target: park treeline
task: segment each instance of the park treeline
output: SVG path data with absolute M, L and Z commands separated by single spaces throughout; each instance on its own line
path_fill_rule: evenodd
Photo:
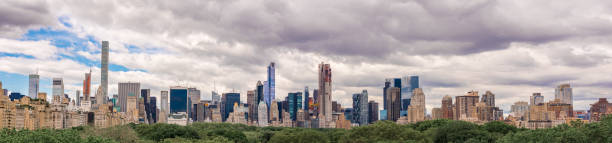
M 369 143 L 373 142 L 388 143 L 424 142 L 447 143 L 451 142 L 456 143 L 491 143 L 495 142 L 504 143 L 554 142 L 573 143 L 612 143 L 612 116 L 608 116 L 599 122 L 585 124 L 579 121 L 561 125 L 553 128 L 532 130 L 516 127 L 497 121 L 479 125 L 468 122 L 442 119 L 425 121 L 413 124 L 400 125 L 387 121 L 379 121 L 371 125 L 360 127 L 355 127 L 349 130 L 339 129 L 318 129 L 274 127 L 257 127 L 240 124 L 218 123 L 196 123 L 186 126 L 182 126 L 167 124 L 131 124 L 100 129 L 84 126 L 61 130 L 44 129 L 38 130 L 25 130 L 3 129 L 0 134 L 0 142 L 5 143 L 21 142 L 62 143 L 76 143 L 80 142 L 91 143 L 105 143 L 115 142 L 128 143 L 132 142 L 139 143 L 159 142 L 176 143 L 221 143 L 226 142 L 249 143 L 326 143 L 330 142 L 347 143 Z

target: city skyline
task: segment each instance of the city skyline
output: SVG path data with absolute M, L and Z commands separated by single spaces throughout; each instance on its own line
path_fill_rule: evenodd
M 320 62 L 328 63 L 333 67 L 332 99 L 347 107 L 351 107 L 353 94 L 367 89 L 369 98 L 382 106 L 384 79 L 418 75 L 426 100 L 427 113 L 439 106 L 444 95 L 459 96 L 473 90 L 483 93 L 488 90 L 496 94 L 496 104 L 507 113 L 514 102 L 527 101 L 533 93 L 542 93 L 545 102 L 554 99 L 556 86 L 569 82 L 573 89 L 573 102 L 575 110 L 583 110 L 599 98 L 610 97 L 612 77 L 606 74 L 612 72 L 612 56 L 610 22 L 598 17 L 610 17 L 612 12 L 602 10 L 608 2 L 591 1 L 581 2 L 562 2 L 558 5 L 541 6 L 535 2 L 470 3 L 465 6 L 453 3 L 439 4 L 415 1 L 405 3 L 385 2 L 352 2 L 373 11 L 362 10 L 357 7 L 342 7 L 346 2 L 332 2 L 327 5 L 315 2 L 256 2 L 243 1 L 195 4 L 199 7 L 211 7 L 202 13 L 192 11 L 188 6 L 157 7 L 158 3 L 145 4 L 135 3 L 120 4 L 109 2 L 92 3 L 7 1 L 2 15 L 24 15 L 20 17 L 8 16 L 1 25 L 9 28 L 0 29 L 0 76 L 5 88 L 28 96 L 28 74 L 40 75 L 40 92 L 46 92 L 51 100 L 51 78 L 62 78 L 65 92 L 71 97 L 82 88 L 83 74 L 92 70 L 90 95 L 94 95 L 101 82 L 100 63 L 102 39 L 110 41 L 108 97 L 118 93 L 118 82 L 140 82 L 142 89 L 151 89 L 152 97 L 158 97 L 161 90 L 168 90 L 170 86 L 185 85 L 202 90 L 202 99 L 210 99 L 210 91 L 217 87 L 219 94 L 236 91 L 243 95 L 258 81 L 266 81 L 268 63 L 275 62 L 275 98 L 282 101 L 288 93 L 303 91 L 305 86 L 318 88 L 317 67 Z M 530 11 L 539 15 L 519 12 L 519 16 L 506 19 L 495 19 L 514 14 L 492 10 L 498 8 L 504 11 L 520 11 L 521 4 L 544 11 Z M 87 5 L 105 5 L 91 13 L 109 13 L 105 17 L 92 16 L 83 9 Z M 576 14 L 558 18 L 553 15 L 568 10 L 581 10 Z M 122 10 L 130 6 L 155 7 L 136 9 L 129 14 Z M 149 12 L 167 16 L 163 17 L 141 17 Z M 195 23 L 208 26 L 193 26 L 183 19 L 193 19 Z M 30 8 L 41 9 L 39 13 L 27 12 Z M 383 16 L 377 22 L 367 17 Z M 324 7 L 321 11 L 308 10 L 314 7 Z M 423 19 L 409 25 L 411 19 Z M 249 9 L 239 6 L 253 4 Z M 553 21 L 563 21 L 568 24 L 559 24 Z M 281 13 L 276 19 L 272 13 Z M 394 16 L 386 16 L 380 13 L 389 13 Z M 246 101 L 246 96 L 241 96 L 241 101 Z M 289 5 L 300 3 L 296 8 Z M 131 19 L 151 22 L 143 23 Z

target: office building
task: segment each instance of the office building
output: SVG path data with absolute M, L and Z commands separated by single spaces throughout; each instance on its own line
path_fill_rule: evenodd
M 247 98 L 248 112 L 248 116 L 247 120 L 250 122 L 252 122 L 257 119 L 256 117 L 258 104 L 257 103 L 257 99 L 256 94 L 255 96 L 256 91 L 250 90 L 248 91 L 247 92 Z
M 288 105 L 288 112 L 292 121 L 296 121 L 297 119 L 297 111 L 300 109 L 302 109 L 302 92 L 297 92 L 293 93 L 288 93 L 287 99 Z
M 169 92 L 167 91 L 161 91 L 160 94 L 160 111 L 159 115 L 158 122 L 165 123 L 167 123 L 167 119 L 170 112 L 168 98 Z
M 217 105 L 220 104 L 221 98 L 219 94 L 215 91 L 212 91 L 211 96 L 212 103 L 213 105 Z
M 118 86 L 118 106 L 119 106 L 121 110 L 120 112 L 127 112 L 128 110 L 128 105 L 127 107 L 128 102 L 128 98 L 129 96 L 133 96 L 135 99 L 132 101 L 135 103 L 129 103 L 133 105 L 133 107 L 129 107 L 135 109 L 137 105 L 137 98 L 140 97 L 141 91 L 140 87 L 140 83 L 130 82 L 126 82 L 128 83 L 119 83 Z
M 378 121 L 379 117 L 378 110 L 379 112 L 379 103 L 378 103 L 374 101 L 369 101 L 368 104 L 368 123 L 371 124 L 377 121 Z
M 388 95 L 387 94 L 388 89 L 391 87 L 391 81 L 390 79 L 386 79 L 384 84 L 383 93 L 383 109 L 386 110 L 387 110 L 388 103 L 387 102 Z
M 395 87 L 389 87 L 391 88 L 387 89 L 387 108 L 386 112 L 387 116 L 386 120 L 397 121 L 398 118 L 399 120 L 400 114 L 401 105 L 400 96 L 400 90 L 402 89 Z
M 559 99 L 561 102 L 562 103 L 573 105 L 573 98 L 572 89 L 570 86 L 570 84 L 562 84 L 558 86 L 557 87 L 555 90 L 555 99 Z
M 396 83 L 395 82 L 396 86 L 401 86 L 401 94 L 402 106 L 402 110 L 407 110 L 408 106 L 410 106 L 413 91 L 415 88 L 419 88 L 419 77 L 417 76 L 405 76 L 401 78 L 401 83 Z
M 188 92 L 187 88 L 178 86 L 175 86 L 170 88 L 170 112 L 168 113 L 172 114 L 181 112 L 187 114 L 190 100 L 188 97 Z
M 224 122 L 226 121 L 229 115 L 229 113 L 234 112 L 234 105 L 236 104 L 240 104 L 240 93 L 223 93 L 221 104 L 221 108 L 222 120 Z
M 310 96 L 309 95 L 309 91 L 308 86 L 305 86 L 304 93 L 303 109 L 305 113 L 308 113 L 309 105 L 309 100 Z
M 58 104 L 63 100 L 64 94 L 64 86 L 63 79 L 61 78 L 53 78 L 52 81 L 52 91 L 53 103 Z
M 422 90 L 421 88 L 415 88 L 413 91 L 413 97 L 412 97 L 410 106 L 409 106 L 407 111 L 408 113 L 408 121 L 412 123 L 423 121 L 425 120 L 425 95 Z
M 158 121 L 158 116 L 157 101 L 156 97 L 149 97 L 149 103 L 148 108 L 149 110 L 147 114 L 151 114 L 146 117 L 149 118 L 149 122 L 150 124 L 157 123 Z
M 329 128 L 330 125 L 329 125 L 332 120 L 332 105 L 331 101 L 332 97 L 332 73 L 331 69 L 330 64 L 326 64 L 322 62 L 319 66 L 319 85 L 318 92 L 319 112 L 319 121 L 322 126 L 323 124 L 322 128 Z
M 102 92 L 101 97 L 96 97 L 97 103 L 98 104 L 106 104 L 106 103 L 108 99 L 108 75 L 109 49 L 109 45 L 108 41 L 102 41 L 101 47 L 102 45 L 101 56 L 101 80 L 100 87 Z
M 529 110 L 529 106 L 527 102 L 521 101 L 517 101 L 519 102 L 515 102 L 511 107 L 511 112 L 510 114 L 515 118 L 519 120 L 526 120 L 526 115 Z
M 369 124 L 368 123 L 368 99 L 368 95 L 367 90 L 363 90 L 362 93 L 359 93 L 353 94 L 353 115 L 352 119 L 353 121 L 361 126 Z
M 40 76 L 37 74 L 30 74 L 29 77 L 29 91 L 28 96 L 33 99 L 37 99 L 37 96 L 39 92 L 39 84 Z

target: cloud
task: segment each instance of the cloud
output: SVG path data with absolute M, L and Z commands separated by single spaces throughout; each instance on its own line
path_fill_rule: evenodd
M 612 44 L 609 40 L 612 36 L 612 3 L 599 0 L 573 0 L 558 2 L 520 0 L 514 1 L 479 0 L 464 2 L 449 0 L 432 1 L 422 0 L 355 1 L 351 0 L 326 1 L 318 0 L 283 1 L 279 0 L 191 0 L 178 2 L 160 1 L 85 1 L 73 0 L 53 2 L 39 1 L 10 1 L 0 3 L 0 53 L 1 71 L 23 74 L 30 73 L 38 66 L 43 77 L 64 77 L 71 90 L 77 89 L 85 73 L 91 66 L 98 66 L 100 58 L 99 41 L 110 41 L 111 82 L 110 93 L 116 93 L 117 82 L 141 82 L 142 88 L 152 88 L 155 97 L 162 90 L 167 90 L 169 86 L 181 84 L 200 88 L 206 100 L 214 86 L 223 92 L 235 90 L 243 94 L 255 88 L 256 81 L 266 79 L 266 67 L 271 61 L 277 64 L 277 98 L 282 99 L 288 92 L 303 91 L 304 86 L 317 89 L 317 64 L 324 62 L 332 64 L 334 98 L 346 107 L 350 107 L 352 94 L 367 89 L 371 99 L 382 104 L 382 88 L 385 78 L 419 75 L 426 94 L 427 108 L 437 107 L 443 95 L 457 96 L 471 90 L 485 91 L 490 90 L 497 95 L 499 104 L 506 110 L 516 101 L 525 100 L 533 92 L 541 92 L 551 99 L 555 84 L 570 83 L 575 87 L 576 99 L 586 100 L 608 95 L 610 76 L 606 74 L 612 72 Z M 98 67 L 93 67 L 95 82 L 99 82 Z M 577 102 L 582 109 L 588 101 Z

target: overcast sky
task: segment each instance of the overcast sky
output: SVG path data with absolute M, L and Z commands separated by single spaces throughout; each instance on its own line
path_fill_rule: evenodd
M 100 80 L 100 40 L 110 41 L 110 94 L 117 94 L 117 82 L 140 82 L 142 87 L 152 89 L 154 96 L 174 85 L 192 86 L 202 90 L 202 99 L 210 99 L 210 92 L 214 87 L 221 92 L 237 91 L 243 94 L 242 99 L 246 99 L 246 91 L 254 89 L 257 81 L 266 79 L 266 67 L 271 61 L 277 64 L 276 99 L 284 99 L 288 92 L 303 91 L 304 87 L 317 88 L 317 65 L 322 62 L 331 63 L 333 87 L 332 99 L 341 102 L 345 108 L 351 106 L 351 95 L 366 89 L 369 93 L 369 98 L 382 104 L 382 89 L 385 78 L 419 75 L 425 93 L 428 112 L 440 106 L 443 95 L 458 96 L 474 89 L 482 94 L 489 89 L 496 95 L 496 103 L 507 113 L 514 102 L 527 101 L 532 92 L 542 92 L 546 101 L 554 99 L 555 86 L 569 82 L 573 88 L 575 109 L 585 109 L 599 98 L 611 98 L 612 93 L 612 0 L 569 0 L 557 1 L 511 0 L 474 0 L 468 1 L 448 0 L 216 0 L 155 1 L 109 0 L 90 1 L 76 0 L 49 1 L 9 0 L 0 3 L 0 79 L 9 90 L 27 94 L 27 75 L 38 70 L 41 77 L 41 91 L 50 93 L 50 77 L 64 77 L 67 92 L 73 97 L 75 91 L 81 88 L 85 73 L 92 69 L 95 90 Z

